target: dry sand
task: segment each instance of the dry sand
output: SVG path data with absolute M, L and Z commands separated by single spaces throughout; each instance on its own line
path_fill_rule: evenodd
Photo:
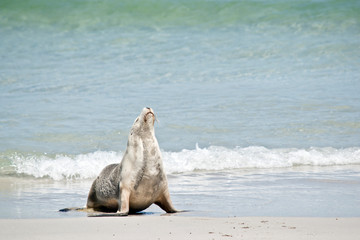
M 42 239 L 46 240 L 53 239 L 84 239 L 89 240 L 94 239 L 98 240 L 113 239 L 179 239 L 183 240 L 188 239 L 259 239 L 296 239 L 325 239 L 323 240 L 339 239 L 343 240 L 348 239 L 360 239 L 360 218 L 299 218 L 255 217 L 217 218 L 173 216 L 131 216 L 129 217 L 85 218 L 47 219 L 0 219 L 0 239 L 5 240 L 9 239 L 13 240 L 18 239 Z

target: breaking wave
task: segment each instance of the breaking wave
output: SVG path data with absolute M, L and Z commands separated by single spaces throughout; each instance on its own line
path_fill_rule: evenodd
M 352 148 L 337 149 L 332 147 L 320 148 L 299 149 L 295 148 L 271 149 L 259 146 L 254 146 L 242 148 L 238 147 L 231 149 L 218 146 L 212 146 L 208 148 L 200 148 L 197 146 L 192 150 L 185 149 L 178 152 L 174 152 L 162 151 L 163 156 L 164 166 L 168 174 L 198 171 L 218 171 L 236 169 L 256 169 L 289 168 L 299 166 L 328 166 L 360 164 L 360 148 L 356 147 Z M 92 153 L 74 155 L 58 154 L 60 155 L 37 154 L 33 154 L 13 152 L 1 153 L 0 158 L 0 175 L 31 176 L 37 178 L 50 178 L 55 180 L 74 179 L 88 179 L 96 177 L 102 169 L 108 164 L 120 162 L 123 154 L 122 152 L 107 151 L 97 151 Z

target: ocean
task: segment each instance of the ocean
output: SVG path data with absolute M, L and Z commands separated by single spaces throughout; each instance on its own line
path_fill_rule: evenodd
M 273 0 L 121 0 L 83 0 L 65 1 L 43 0 L 1 0 L 0 8 L 0 218 L 37 218 L 84 217 L 85 213 L 58 213 L 59 208 L 84 206 L 92 181 L 107 164 L 120 162 L 126 148 L 127 136 L 134 120 L 145 106 L 153 108 L 159 121 L 155 123 L 156 134 L 163 156 L 164 166 L 168 176 L 170 191 L 175 207 L 190 211 L 182 214 L 220 217 L 233 216 L 299 216 L 322 217 L 360 217 L 360 2 L 356 0 L 309 0 L 295 1 Z M 163 214 L 160 209 L 153 205 L 144 214 Z

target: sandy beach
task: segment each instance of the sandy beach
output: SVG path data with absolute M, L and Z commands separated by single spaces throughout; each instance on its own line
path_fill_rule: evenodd
M 299 218 L 265 217 L 208 218 L 202 217 L 163 216 L 129 216 L 131 217 L 85 218 L 45 219 L 1 219 L 0 224 L 1 228 L 0 239 L 13 239 L 84 239 L 88 240 L 95 239 L 200 239 L 318 239 L 330 240 L 333 239 L 357 239 L 360 235 L 360 218 Z
M 0 240 L 105 240 L 112 239 L 180 240 L 212 239 L 360 240 L 360 67 L 360 0 L 341 1 L 227 0 L 135 0 L 87 0 L 67 1 L 45 0 L 0 0 Z M 140 214 L 123 217 L 91 218 L 84 212 L 59 212 L 60 208 L 85 207 L 93 182 L 107 165 L 121 163 L 128 153 L 133 162 L 120 169 L 130 176 L 128 188 L 145 194 L 161 187 L 166 175 L 173 208 L 186 211 L 170 215 L 154 204 Z M 147 137 L 135 144 L 129 138 L 139 139 L 134 133 L 145 131 L 133 131 L 132 127 L 144 107 L 152 107 L 155 130 L 156 142 Z M 121 174 L 108 196 L 117 196 L 123 179 Z

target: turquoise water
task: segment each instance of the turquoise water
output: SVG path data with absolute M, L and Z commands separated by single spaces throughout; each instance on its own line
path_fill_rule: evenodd
M 360 162 L 360 1 L 227 1 L 223 0 L 203 1 L 172 0 L 152 1 L 139 0 L 135 1 L 59 1 L 32 0 L 28 1 L 0 1 L 0 176 L 22 182 L 25 178 L 41 185 L 43 181 L 52 181 L 62 191 L 72 191 L 67 182 L 74 181 L 81 185 L 86 199 L 88 187 L 79 183 L 91 181 L 106 164 L 120 162 L 131 124 L 144 106 L 152 107 L 157 115 L 156 134 L 163 153 L 165 167 L 173 180 L 185 181 L 188 174 L 195 174 L 200 188 L 216 180 L 207 176 L 219 172 L 217 182 L 227 177 L 227 171 L 235 171 L 239 181 L 233 181 L 236 187 L 249 168 L 266 180 L 271 171 L 280 169 L 278 187 L 292 188 L 284 184 L 289 172 L 303 172 L 297 168 L 308 167 L 305 171 L 315 178 L 326 171 L 326 186 L 335 202 L 345 201 L 351 208 L 331 215 L 360 215 L 359 204 L 354 200 L 360 186 L 358 166 Z M 30 198 L 38 193 L 27 188 L 14 189 L 2 188 L 2 195 L 8 204 L 18 201 L 14 192 L 29 192 Z M 179 203 L 183 199 L 197 200 L 185 187 L 174 193 Z M 351 179 L 343 182 L 346 186 L 336 187 L 330 178 L 341 179 L 350 171 Z M 43 197 L 59 203 L 59 208 L 66 207 L 59 199 L 52 197 L 53 192 L 46 190 Z M 28 216 L 25 208 L 20 207 L 16 216 L 8 213 L 3 217 Z M 241 191 L 233 191 L 234 196 L 243 199 L 248 187 Z M 278 215 L 291 215 L 292 211 L 277 209 Z M 270 202 L 279 193 L 274 190 L 267 195 Z M 306 178 L 300 177 L 293 184 L 307 184 Z M 313 215 L 330 216 L 325 205 L 322 212 Z M 261 214 L 249 205 L 247 213 Z M 299 205 L 309 206 L 310 197 Z M 211 199 L 208 193 L 197 198 Z M 259 205 L 275 209 L 275 205 L 263 205 Z M 74 205 L 84 205 L 80 200 Z M 327 199 L 325 194 L 318 199 Z M 205 210 L 199 206 L 194 210 Z M 265 209 L 264 214 L 273 212 Z

